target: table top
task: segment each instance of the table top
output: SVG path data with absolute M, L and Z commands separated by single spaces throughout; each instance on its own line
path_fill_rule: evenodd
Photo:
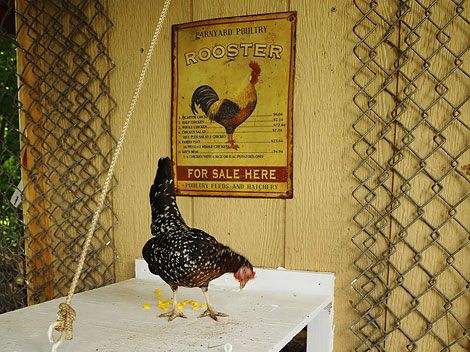
M 159 308 L 155 290 L 161 290 L 161 300 L 171 299 L 172 295 L 169 286 L 159 280 L 132 279 L 75 295 L 72 304 L 77 313 L 77 318 L 74 323 L 74 338 L 60 346 L 59 351 L 90 352 L 175 351 L 224 351 L 224 344 L 230 343 L 235 351 L 279 351 L 305 326 L 323 309 L 333 302 L 330 292 L 323 294 L 315 288 L 314 294 L 304 289 L 297 291 L 292 289 L 294 281 L 286 281 L 286 272 L 282 273 L 279 281 L 274 283 L 280 290 L 266 284 L 268 275 L 270 282 L 277 277 L 276 271 L 258 270 L 257 278 L 240 291 L 232 277 L 225 275 L 209 287 L 210 302 L 216 310 L 227 313 L 230 317 L 223 317 L 217 322 L 208 317 L 198 319 L 197 316 L 203 312 L 203 308 L 194 311 L 191 305 L 185 305 L 184 312 L 188 319 L 177 318 L 171 322 L 157 316 L 164 311 Z M 0 315 L 0 351 L 41 352 L 50 351 L 50 345 L 46 336 L 47 327 L 55 320 L 58 306 L 64 299 L 58 299 Z M 191 300 L 203 303 L 204 298 L 200 289 L 180 288 L 178 292 L 178 301 Z M 150 305 L 144 310 L 144 304 Z M 307 275 L 304 279 L 312 278 Z

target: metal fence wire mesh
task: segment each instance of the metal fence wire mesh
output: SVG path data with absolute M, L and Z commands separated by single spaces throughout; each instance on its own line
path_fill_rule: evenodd
M 352 285 L 357 295 L 352 304 L 360 316 L 350 328 L 358 340 L 355 351 L 469 351 L 470 301 L 470 210 L 469 95 L 470 89 L 469 62 L 470 29 L 465 0 L 398 0 L 376 1 L 354 0 L 359 19 L 353 29 L 356 39 L 354 50 L 358 69 L 352 78 L 357 88 L 354 101 L 359 113 L 353 127 L 358 137 L 353 147 L 360 160 L 353 173 L 357 183 L 353 195 L 359 207 L 354 217 L 359 229 L 352 239 L 359 252 L 355 264 L 359 272 Z
M 19 0 L 15 1 L 0 1 L 0 65 L 1 84 L 0 99 L 0 155 L 2 166 L 0 173 L 0 236 L 0 313 L 67 294 L 68 290 L 97 201 L 102 183 L 110 162 L 110 153 L 115 142 L 110 132 L 110 119 L 115 103 L 109 92 L 108 77 L 114 66 L 108 52 L 107 38 L 113 24 L 107 16 L 103 1 L 91 0 L 54 1 L 50 0 L 33 1 Z M 113 264 L 115 255 L 111 230 L 115 219 L 108 195 L 106 206 L 95 234 L 77 290 L 80 291 L 105 285 L 114 282 Z

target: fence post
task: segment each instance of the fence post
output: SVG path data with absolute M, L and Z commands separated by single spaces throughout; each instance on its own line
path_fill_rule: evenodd
M 23 199 L 23 213 L 25 228 L 25 268 L 27 284 L 27 297 L 28 305 L 48 300 L 54 298 L 51 244 L 50 222 L 48 215 L 48 209 L 50 205 L 47 198 L 48 188 L 45 170 L 46 168 L 43 149 L 44 133 L 42 126 L 44 97 L 38 96 L 38 87 L 41 83 L 40 73 L 45 71 L 41 69 L 40 48 L 33 35 L 42 31 L 35 17 L 34 8 L 30 7 L 28 14 L 24 13 L 27 4 L 27 0 L 19 0 L 16 2 L 17 38 L 18 45 L 17 54 L 19 85 L 18 99 L 20 103 L 19 124 L 21 135 L 21 176 L 24 184 Z M 31 21 L 26 26 L 25 22 L 29 19 L 25 16 L 30 16 Z M 41 6 L 41 1 L 36 1 L 36 7 Z M 30 30 L 32 26 L 35 31 Z

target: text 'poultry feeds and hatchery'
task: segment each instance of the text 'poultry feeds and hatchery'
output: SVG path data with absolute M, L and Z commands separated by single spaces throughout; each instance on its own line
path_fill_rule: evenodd
M 292 107 L 296 12 L 219 19 L 182 24 L 173 26 L 173 94 L 172 117 L 172 154 L 175 165 L 175 178 L 177 195 L 276 197 L 287 198 L 292 197 Z

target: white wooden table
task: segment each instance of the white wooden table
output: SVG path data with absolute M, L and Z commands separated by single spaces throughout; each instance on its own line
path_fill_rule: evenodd
M 221 318 L 216 322 L 209 318 L 196 319 L 203 310 L 193 311 L 189 305 L 184 308 L 187 319 L 178 318 L 171 322 L 156 316 L 163 311 L 156 307 L 155 289 L 161 289 L 164 299 L 171 299 L 171 291 L 167 285 L 149 273 L 144 260 L 136 260 L 136 278 L 108 286 L 75 295 L 72 305 L 78 314 L 74 326 L 74 340 L 66 341 L 58 350 L 62 352 L 87 352 L 204 351 L 211 352 L 224 351 L 224 345 L 229 343 L 235 352 L 279 351 L 304 327 L 308 325 L 307 343 L 309 352 L 331 352 L 333 341 L 332 313 L 334 274 L 278 270 L 256 269 L 257 277 L 240 291 L 232 275 L 226 275 L 212 282 L 209 291 L 211 302 L 216 309 L 230 315 L 226 318 Z M 0 351 L 25 352 L 40 352 L 51 351 L 46 335 L 47 326 L 55 320 L 58 304 L 64 300 L 59 299 L 0 315 Z M 204 301 L 201 290 L 180 288 L 178 292 L 178 300 Z M 143 309 L 143 304 L 151 304 L 151 309 Z

